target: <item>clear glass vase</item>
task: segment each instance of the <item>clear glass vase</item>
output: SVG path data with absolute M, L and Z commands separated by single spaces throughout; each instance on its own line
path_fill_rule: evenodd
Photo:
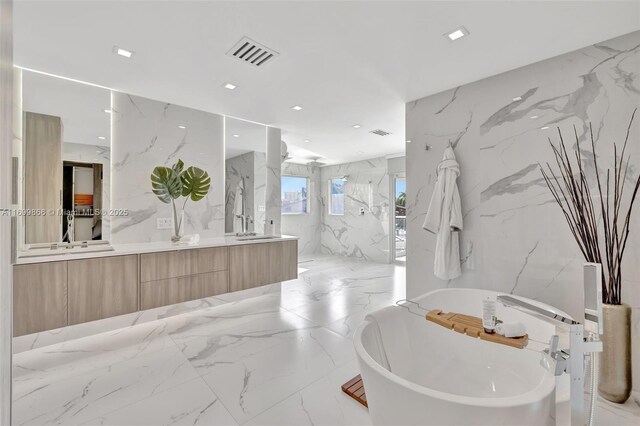
M 184 210 L 182 210 L 178 216 L 175 206 L 174 207 L 173 231 L 171 239 L 172 242 L 176 243 L 180 241 L 183 235 Z

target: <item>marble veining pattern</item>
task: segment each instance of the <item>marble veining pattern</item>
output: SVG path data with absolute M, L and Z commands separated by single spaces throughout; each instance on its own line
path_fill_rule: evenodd
M 281 140 L 281 129 L 267 126 L 267 149 L 265 157 L 266 179 L 264 193 L 265 207 L 264 220 L 269 223 L 273 220 L 276 235 L 281 234 L 281 169 L 282 165 Z
M 353 329 L 371 312 L 405 297 L 405 269 L 401 266 L 371 263 L 343 257 L 315 255 L 301 257 L 299 278 L 282 284 L 281 291 L 265 293 L 237 300 L 203 304 L 198 309 L 119 329 L 84 337 L 19 353 L 14 358 L 14 424 L 119 425 L 201 424 L 212 425 L 370 425 L 367 410 L 342 393 L 339 386 L 359 373 L 352 340 Z M 623 406 L 599 401 L 596 425 L 634 425 L 640 416 L 637 394 Z
M 159 165 L 171 166 L 179 157 L 189 166 L 196 166 L 208 171 L 212 181 L 211 189 L 206 198 L 197 203 L 188 202 L 185 214 L 184 234 L 198 233 L 203 237 L 218 237 L 224 235 L 224 141 L 222 116 L 117 92 L 112 92 L 112 209 L 128 209 L 130 215 L 123 217 L 113 217 L 111 221 L 111 240 L 117 243 L 159 241 L 167 241 L 171 235 L 171 230 L 156 230 L 156 218 L 172 217 L 171 206 L 159 201 L 152 192 L 149 177 L 154 167 Z
M 354 376 L 358 370 L 349 330 L 332 323 L 349 323 L 350 318 L 360 321 L 363 315 L 404 297 L 404 268 L 386 264 L 372 264 L 352 259 L 318 256 L 313 258 L 303 257 L 300 265 L 305 268 L 298 279 L 286 282 L 274 292 L 269 290 L 257 296 L 233 301 L 219 299 L 217 303 L 184 313 L 101 333 L 94 327 L 94 335 L 24 351 L 14 356 L 14 421 L 16 425 L 31 424 L 276 424 L 295 421 L 299 424 L 369 424 L 366 410 L 341 392 L 339 385 Z
M 322 204 L 321 215 L 321 252 L 327 254 L 353 257 L 375 262 L 390 262 L 389 222 L 390 196 L 390 178 L 387 171 L 387 160 L 383 158 L 373 159 L 321 168 L 321 200 Z M 328 210 L 329 179 L 348 176 L 344 187 L 345 197 L 345 215 L 329 215 Z M 360 208 L 364 208 L 364 214 L 360 214 Z
M 541 176 L 538 163 L 554 162 L 547 138 L 557 141 L 557 127 L 561 128 L 569 147 L 574 146 L 573 129 L 574 124 L 583 148 L 590 150 L 588 123 L 592 124 L 600 167 L 612 166 L 612 141 L 620 143 L 625 134 L 631 114 L 640 104 L 640 82 L 637 71 L 640 67 L 640 31 L 409 103 L 406 108 L 406 137 L 413 142 L 407 145 L 407 249 L 407 292 L 410 297 L 441 287 L 477 287 L 514 293 L 547 302 L 577 316 L 581 306 L 582 271 L 582 257 L 560 211 Z M 435 170 L 445 147 L 451 140 L 462 172 L 458 181 L 465 221 L 460 243 L 464 275 L 450 282 L 443 282 L 433 276 L 433 252 L 435 237 L 421 229 L 435 181 Z M 633 306 L 633 347 L 640 345 L 640 232 L 640 215 L 634 213 L 631 226 L 633 234 L 625 252 L 623 300 Z M 640 154 L 640 121 L 636 120 L 627 150 L 631 157 L 630 174 L 637 177 Z M 633 374 L 634 390 L 640 386 L 640 351 L 633 351 Z M 593 176 L 593 166 L 588 164 L 587 172 Z

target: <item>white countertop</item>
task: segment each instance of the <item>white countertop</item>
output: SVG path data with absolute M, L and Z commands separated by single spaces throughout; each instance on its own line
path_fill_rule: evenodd
M 251 240 L 241 240 L 234 236 L 229 236 L 214 238 L 203 238 L 197 244 L 179 243 L 173 243 L 170 241 L 138 243 L 116 244 L 110 245 L 114 249 L 108 251 L 63 253 L 48 255 L 25 257 L 19 256 L 15 264 L 27 264 L 95 258 L 124 255 L 193 249 L 265 243 L 281 241 L 297 240 L 298 237 L 282 235 L 280 236 Z

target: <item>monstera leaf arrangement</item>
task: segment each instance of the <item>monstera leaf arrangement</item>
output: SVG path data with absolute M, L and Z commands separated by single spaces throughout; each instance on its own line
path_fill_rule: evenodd
M 155 167 L 150 177 L 153 192 L 162 202 L 167 204 L 171 203 L 173 210 L 174 234 L 171 241 L 178 242 L 182 234 L 183 216 L 184 209 L 188 200 L 190 199 L 195 202 L 202 200 L 210 190 L 211 184 L 211 180 L 207 172 L 199 168 L 191 166 L 185 169 L 185 165 L 183 161 L 179 159 L 172 167 L 161 166 Z M 175 202 L 184 196 L 184 200 L 180 214 Z

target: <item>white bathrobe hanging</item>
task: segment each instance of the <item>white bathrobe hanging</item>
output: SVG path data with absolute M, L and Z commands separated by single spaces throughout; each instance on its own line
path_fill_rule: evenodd
M 437 182 L 423 226 L 425 230 L 437 234 L 434 265 L 434 275 L 440 279 L 447 280 L 455 278 L 461 275 L 458 232 L 463 228 L 460 199 L 456 181 L 460 173 L 459 167 L 452 148 L 447 146 L 442 160 L 437 167 Z

